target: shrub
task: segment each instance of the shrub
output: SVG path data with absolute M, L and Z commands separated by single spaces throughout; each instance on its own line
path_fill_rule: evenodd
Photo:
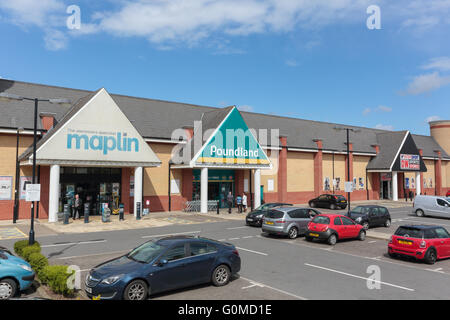
M 39 277 L 42 283 L 47 284 L 51 289 L 54 293 L 68 295 L 72 295 L 74 292 L 74 290 L 67 287 L 67 279 L 72 275 L 67 272 L 68 267 L 59 265 L 50 265 L 44 267 L 41 271 Z
M 39 248 L 39 253 L 40 251 L 40 245 L 36 240 L 32 246 L 29 246 L 29 241 L 27 240 L 19 240 L 21 241 L 17 241 L 14 245 L 14 250 L 16 253 L 18 255 L 23 257 L 23 249 L 27 247 L 35 247 Z
M 34 253 L 40 253 L 41 249 L 39 246 L 31 245 L 33 246 L 28 246 L 24 247 L 21 251 L 22 254 L 21 255 L 25 260 L 29 262 L 30 255 Z
M 38 252 L 34 252 L 29 255 L 28 260 L 31 266 L 39 276 L 41 272 L 44 267 L 48 266 L 48 261 L 46 257 L 40 253 Z

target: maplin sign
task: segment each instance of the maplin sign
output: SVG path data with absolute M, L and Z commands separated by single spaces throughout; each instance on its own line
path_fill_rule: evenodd
M 139 152 L 139 142 L 137 138 L 133 138 L 127 137 L 127 133 L 125 132 L 110 133 L 96 132 L 77 130 L 76 133 L 67 133 L 67 149 L 72 149 L 73 143 L 75 143 L 75 149 L 82 149 L 81 145 L 83 141 L 83 150 L 101 150 L 105 156 L 108 152 L 116 150 L 124 152 Z M 91 133 L 91 135 L 87 134 Z

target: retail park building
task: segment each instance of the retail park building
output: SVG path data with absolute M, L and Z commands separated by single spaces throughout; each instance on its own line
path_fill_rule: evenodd
M 235 196 L 245 192 L 256 207 L 262 202 L 280 201 L 300 204 L 324 193 L 345 194 L 344 185 L 348 175 L 347 159 L 349 163 L 349 175 L 354 184 L 352 200 L 394 199 L 399 200 L 411 191 L 429 195 L 444 195 L 450 188 L 450 121 L 430 122 L 430 136 L 418 135 L 408 131 L 387 131 L 240 111 L 235 107 L 219 108 L 110 94 L 104 89 L 88 91 L 0 79 L 0 92 L 12 97 L 51 98 L 65 98 L 72 102 L 64 105 L 39 102 L 38 139 L 36 157 L 37 179 L 41 186 L 38 218 L 56 221 L 57 215 L 77 192 L 84 202 L 90 203 L 91 214 L 98 213 L 103 202 L 113 206 L 122 203 L 126 213 L 135 213 L 138 207 L 152 211 L 182 210 L 189 201 L 198 200 L 202 211 L 207 210 L 208 201 L 217 201 L 223 208 L 229 190 Z M 30 202 L 25 201 L 25 185 L 31 181 L 32 170 L 33 114 L 33 101 L 2 98 L 0 105 L 0 219 L 12 219 L 16 184 L 16 151 L 19 155 L 20 175 L 18 179 L 19 219 L 30 218 Z M 351 128 L 348 159 L 345 131 L 337 128 Z

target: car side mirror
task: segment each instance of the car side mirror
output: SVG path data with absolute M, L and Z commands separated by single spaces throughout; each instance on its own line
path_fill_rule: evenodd
M 163 259 L 159 261 L 158 266 L 161 267 L 167 264 L 169 262 L 165 259 Z

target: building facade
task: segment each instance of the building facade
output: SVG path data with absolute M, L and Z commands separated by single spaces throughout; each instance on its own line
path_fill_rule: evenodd
M 230 192 L 234 195 L 246 193 L 255 207 L 262 202 L 281 201 L 296 203 L 304 203 L 320 194 L 328 193 L 345 195 L 344 186 L 349 176 L 354 185 L 351 200 L 393 199 L 398 200 L 412 192 L 416 194 L 443 195 L 450 189 L 450 121 L 430 122 L 430 136 L 417 135 L 407 131 L 388 131 L 238 111 L 237 107 L 217 108 L 110 94 L 104 88 L 94 92 L 0 79 L 0 92 L 15 96 L 70 99 L 68 106 L 43 102 L 39 104 L 38 135 L 36 162 L 38 167 L 36 180 L 41 184 L 41 200 L 38 207 L 38 218 L 56 221 L 65 204 L 71 204 L 74 194 L 79 194 L 84 203 L 89 203 L 90 214 L 98 214 L 105 202 L 114 210 L 122 203 L 126 214 L 132 214 L 147 207 L 151 211 L 182 210 L 188 201 L 199 200 L 202 212 L 208 209 L 208 201 L 217 201 L 221 207 L 226 206 L 226 196 Z M 30 218 L 30 203 L 25 201 L 25 187 L 32 179 L 33 103 L 25 100 L 5 99 L 0 102 L 0 219 L 12 219 L 16 192 L 19 205 L 19 219 Z M 345 131 L 338 128 L 352 128 L 347 146 Z

